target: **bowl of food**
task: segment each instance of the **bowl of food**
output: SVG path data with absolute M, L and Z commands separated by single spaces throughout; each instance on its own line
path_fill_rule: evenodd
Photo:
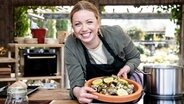
M 93 78 L 87 81 L 86 80 L 85 86 L 87 86 L 93 88 L 96 92 L 93 93 L 93 94 L 98 96 L 98 98 L 97 100 L 105 102 L 114 103 L 119 103 L 132 102 L 137 100 L 141 97 L 142 93 L 143 90 L 141 85 L 134 81 L 129 79 L 120 78 L 116 76 L 105 76 L 103 77 L 99 77 Z

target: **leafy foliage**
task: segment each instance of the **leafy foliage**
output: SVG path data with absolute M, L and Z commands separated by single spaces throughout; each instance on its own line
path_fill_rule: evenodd
M 170 11 L 171 12 L 170 19 L 172 21 L 177 25 L 177 28 L 175 28 L 175 33 L 177 40 L 177 44 L 181 44 L 181 37 L 180 36 L 181 32 L 182 18 L 182 5 L 169 5 L 165 6 L 161 5 L 163 6 L 158 7 L 158 10 L 160 8 L 165 11 L 168 12 Z M 158 11 L 158 13 L 161 13 L 161 11 Z
M 27 12 L 28 8 L 29 7 L 23 6 L 21 7 L 19 7 L 15 8 L 14 16 L 15 26 L 15 36 L 17 36 L 22 37 L 26 35 L 29 27 L 28 16 Z
M 56 22 L 56 27 L 57 31 L 67 31 L 68 29 L 68 20 L 66 19 L 58 19 Z
M 45 27 L 50 31 L 47 31 L 46 37 L 49 38 L 56 38 L 56 31 L 55 24 L 56 26 L 56 21 L 52 19 L 49 19 L 44 22 L 46 22 Z
M 176 24 L 179 25 L 181 25 L 182 19 L 182 6 L 180 5 L 169 5 L 165 6 L 161 5 L 161 6 L 157 8 L 159 9 L 160 8 L 165 11 L 167 12 L 171 12 L 170 19 L 172 21 Z M 158 9 L 158 13 L 161 13 L 160 9 L 159 11 Z
M 49 10 L 53 11 L 57 10 L 55 8 L 55 6 L 19 6 L 21 7 L 16 7 L 14 13 L 15 29 L 15 34 L 13 35 L 17 36 L 22 37 L 26 35 L 30 26 L 29 23 L 28 14 L 28 10 L 31 9 L 32 9 L 33 13 L 38 14 L 39 14 L 37 10 L 37 8 L 45 9 L 49 9 Z M 39 21 L 40 24 L 39 25 L 40 27 L 43 26 L 42 21 Z
M 140 40 L 143 34 L 142 30 L 134 26 L 135 27 L 132 27 L 127 30 L 127 34 L 134 40 Z

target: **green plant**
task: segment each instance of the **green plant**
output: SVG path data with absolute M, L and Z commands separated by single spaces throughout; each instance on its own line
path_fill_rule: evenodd
M 180 45 L 180 49 L 181 49 L 181 40 L 182 38 L 180 36 L 181 32 L 182 18 L 182 5 L 166 5 L 168 6 L 161 5 L 161 6 L 157 8 L 157 9 L 161 9 L 167 12 L 170 12 L 171 14 L 170 16 L 170 20 L 174 22 L 177 26 L 175 29 L 175 35 L 177 40 L 177 44 L 179 44 Z M 158 10 L 158 13 L 162 13 L 160 12 L 162 11 Z M 180 54 L 180 51 L 179 52 Z
M 143 31 L 140 29 L 134 26 L 135 27 L 131 27 L 127 30 L 127 34 L 134 40 L 140 40 L 143 34 Z
M 47 31 L 46 37 L 49 38 L 55 38 L 56 36 L 56 29 L 55 24 L 56 26 L 56 20 L 52 19 L 49 19 L 45 21 L 45 27 L 48 28 L 46 29 L 50 31 Z
M 55 9 L 55 7 L 53 6 L 18 6 L 20 7 L 16 7 L 14 10 L 14 21 L 15 25 L 14 28 L 15 26 L 14 31 L 14 35 L 20 37 L 24 37 L 27 33 L 28 35 L 28 31 L 30 27 L 28 15 L 28 10 L 32 10 L 34 12 L 32 13 L 39 14 L 37 11 L 37 8 L 46 9 L 48 9 L 54 11 Z M 41 24 L 39 24 L 40 26 L 44 24 L 41 23 L 44 22 L 40 20 L 39 23 Z
M 57 31 L 67 31 L 68 29 L 68 20 L 66 19 L 60 19 L 56 20 L 56 27 Z
M 22 37 L 26 35 L 28 31 L 29 27 L 28 16 L 28 11 L 27 13 L 28 7 L 26 6 L 22 6 L 20 7 L 16 7 L 14 11 L 14 17 L 15 27 L 14 31 L 15 29 L 14 34 L 15 36 Z
M 177 25 L 181 25 L 182 19 L 182 6 L 180 5 L 166 5 L 168 6 L 161 5 L 161 6 L 157 8 L 159 9 L 160 8 L 165 11 L 168 12 L 170 12 L 171 13 L 170 18 L 171 22 L 172 21 Z M 158 13 L 161 13 L 161 10 L 158 10 Z

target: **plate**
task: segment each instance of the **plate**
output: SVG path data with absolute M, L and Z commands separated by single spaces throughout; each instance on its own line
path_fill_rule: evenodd
M 39 86 L 28 86 L 27 89 L 27 95 L 29 95 L 36 91 L 37 89 L 38 91 Z M 7 86 L 1 91 L 0 92 L 0 97 L 5 98 L 7 97 L 7 90 L 8 86 Z
M 98 96 L 98 99 L 97 100 L 105 102 L 114 103 L 122 103 L 135 101 L 139 99 L 141 97 L 142 93 L 143 90 L 141 85 L 134 81 L 129 79 L 123 79 L 127 81 L 128 81 L 129 84 L 133 84 L 134 86 L 134 93 L 127 95 L 122 96 L 118 96 L 106 95 L 98 93 L 97 92 L 93 93 L 93 94 Z M 97 78 L 93 78 L 87 81 L 86 80 L 85 86 L 86 86 L 90 87 L 92 83 L 92 81 L 96 79 L 102 78 L 104 77 L 95 77 Z

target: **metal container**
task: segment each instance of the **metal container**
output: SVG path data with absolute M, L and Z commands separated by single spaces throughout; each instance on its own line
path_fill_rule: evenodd
M 162 99 L 149 96 L 144 95 L 143 99 L 143 103 L 141 104 L 184 104 L 184 102 L 182 98 L 181 99 L 175 98 L 177 99 L 168 99 L 170 98 L 166 99 Z
M 145 93 L 155 95 L 173 96 L 182 95 L 183 93 L 182 87 L 183 85 L 183 67 L 178 66 L 166 65 L 147 65 L 143 67 L 144 79 L 144 87 Z

